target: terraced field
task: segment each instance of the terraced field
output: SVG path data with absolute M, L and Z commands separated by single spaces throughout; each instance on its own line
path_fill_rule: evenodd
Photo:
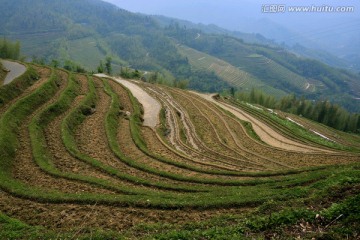
M 211 239 L 218 236 L 239 238 L 249 236 L 265 236 L 262 228 L 255 228 L 253 217 L 273 212 L 281 217 L 286 208 L 296 206 L 297 214 L 287 225 L 293 227 L 306 216 L 315 219 L 315 214 L 331 207 L 333 202 L 345 202 L 358 197 L 360 178 L 359 138 L 345 134 L 339 135 L 336 143 L 327 144 L 322 139 L 304 130 L 295 133 L 279 120 L 251 107 L 191 92 L 163 86 L 96 76 L 80 75 L 57 69 L 28 65 L 28 70 L 23 76 L 0 89 L 1 103 L 0 118 L 0 237 L 21 239 L 34 238 L 136 238 Z M 330 213 L 323 220 L 321 229 L 333 220 Z M 331 194 L 334 189 L 343 194 L 333 199 Z M 324 203 L 315 204 L 321 199 L 329 199 Z M 3 94 L 10 91 L 14 93 L 10 95 Z M 156 102 L 161 108 L 154 107 Z M 323 131 L 315 125 L 317 131 Z
M 289 70 L 272 60 L 262 55 L 257 54 L 253 54 L 253 55 L 246 56 L 247 60 L 251 63 L 251 65 L 257 66 L 261 66 L 263 70 L 271 74 L 271 76 L 276 76 L 277 78 L 287 82 L 287 84 L 293 85 L 295 88 L 301 90 L 305 92 L 313 92 L 317 89 L 316 88 L 315 84 L 309 82 L 311 81 Z
M 181 53 L 189 59 L 190 64 L 194 67 L 198 69 L 206 70 L 214 72 L 217 76 L 233 86 L 239 88 L 250 90 L 254 88 L 260 89 L 269 94 L 282 95 L 285 93 L 280 90 L 267 86 L 262 82 L 255 77 L 250 74 L 242 69 L 243 66 L 236 67 L 232 65 L 227 62 L 217 58 L 188 47 L 182 45 L 177 47 Z
M 236 67 L 225 61 L 185 46 L 179 45 L 178 48 L 181 53 L 188 58 L 191 65 L 195 68 L 214 72 L 217 76 L 231 85 L 237 88 L 241 88 L 246 90 L 250 90 L 253 88 L 260 89 L 269 94 L 277 96 L 282 96 L 286 94 L 281 89 L 280 85 L 283 84 L 291 86 L 298 91 L 306 93 L 315 92 L 317 88 L 321 88 L 321 84 L 313 80 L 305 78 L 285 68 L 271 59 L 259 54 L 255 54 L 239 56 L 238 57 L 241 61 L 244 64 Z M 255 76 L 249 73 L 253 71 L 264 74 L 269 77 L 265 77 L 266 81 L 272 81 L 272 85 L 278 85 L 277 89 L 269 86 L 270 85 L 261 81 Z

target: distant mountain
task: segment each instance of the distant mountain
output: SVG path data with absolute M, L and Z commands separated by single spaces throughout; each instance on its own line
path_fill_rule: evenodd
M 94 70 L 107 56 L 111 56 L 114 70 L 117 74 L 121 66 L 157 72 L 170 81 L 187 79 L 191 88 L 204 91 L 220 91 L 234 87 L 248 91 L 253 87 L 261 88 L 266 92 L 280 96 L 291 93 L 317 99 L 328 98 L 354 111 L 360 111 L 360 106 L 353 101 L 353 97 L 360 97 L 360 76 L 353 73 L 332 68 L 318 61 L 299 57 L 258 34 L 244 34 L 236 32 L 230 32 L 215 26 L 198 25 L 182 21 L 178 22 L 163 17 L 135 14 L 98 0 L 66 0 L 58 1 L 36 0 L 0 0 L 0 35 L 21 41 L 24 53 L 29 57 L 43 58 L 47 63 L 56 58 L 63 63 L 70 61 L 80 64 L 89 70 Z

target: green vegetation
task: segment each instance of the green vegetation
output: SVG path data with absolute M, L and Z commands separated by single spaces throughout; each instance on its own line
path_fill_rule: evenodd
M 81 66 L 80 65 L 73 62 L 69 60 L 66 60 L 64 63 L 63 67 L 67 70 L 73 72 L 82 73 L 86 73 L 86 70 Z
M 143 76 L 142 75 L 137 69 L 133 70 L 130 69 L 125 67 L 126 68 L 121 67 L 120 74 L 121 77 L 127 79 L 139 79 Z M 157 81 L 157 77 L 156 75 L 154 80 L 151 76 L 149 80 L 150 81 Z
M 51 98 L 51 96 L 56 90 L 55 78 L 53 77 L 48 80 L 43 86 L 33 93 L 25 98 L 18 101 L 7 110 L 6 113 L 1 116 L 0 122 L 1 136 L 0 134 L 1 157 L 2 161 L 1 162 L 0 169 L 2 180 L 1 179 L 3 189 L 7 189 L 8 191 L 12 191 L 21 185 L 12 179 L 9 174 L 14 163 L 16 150 L 18 143 L 17 133 L 21 123 L 32 111 L 38 107 L 45 101 Z

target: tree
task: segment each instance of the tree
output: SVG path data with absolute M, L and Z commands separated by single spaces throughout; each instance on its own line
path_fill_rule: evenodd
M 98 73 L 104 73 L 104 66 L 102 61 L 100 61 L 100 63 L 98 67 L 97 68 Z
M 59 61 L 54 59 L 51 61 L 50 67 L 51 66 L 55 68 L 59 67 Z
M 106 59 L 105 66 L 106 73 L 110 75 L 112 71 L 112 68 L 111 63 L 112 59 L 111 57 L 107 57 Z
M 129 69 L 126 67 L 121 67 L 120 72 L 120 76 L 124 78 L 129 79 L 130 78 Z
M 141 78 L 141 74 L 137 69 L 132 73 L 132 77 L 136 79 L 140 79 Z
M 156 73 L 151 74 L 149 78 L 149 82 L 152 83 L 156 83 L 158 79 L 158 72 L 154 72 Z
M 40 65 L 45 65 L 45 59 L 43 58 L 39 58 L 35 56 L 32 57 L 32 62 Z
M 235 97 L 235 88 L 233 87 L 230 88 L 230 93 L 232 97 Z
M 15 44 L 14 48 L 14 52 L 13 59 L 17 59 L 16 60 L 20 58 L 20 47 L 21 49 L 20 43 L 18 40 Z
M 64 67 L 63 65 L 64 69 L 65 69 L 69 71 L 73 71 L 74 67 L 74 63 L 72 61 L 68 60 L 67 59 L 64 63 Z
M 189 83 L 189 81 L 187 80 L 182 80 L 178 81 L 180 80 L 175 80 L 175 87 L 182 89 L 186 89 Z

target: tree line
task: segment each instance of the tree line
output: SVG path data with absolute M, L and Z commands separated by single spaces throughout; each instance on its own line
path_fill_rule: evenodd
M 266 94 L 260 90 L 252 89 L 252 92 L 238 92 L 230 91 L 234 97 L 240 100 L 264 106 L 264 107 L 276 109 L 289 113 L 295 114 L 312 120 L 342 131 L 356 133 L 360 133 L 360 113 L 351 113 L 338 105 L 332 103 L 327 100 L 319 101 L 309 100 L 304 97 L 297 97 L 293 94 L 284 97 L 279 100 L 272 96 Z

